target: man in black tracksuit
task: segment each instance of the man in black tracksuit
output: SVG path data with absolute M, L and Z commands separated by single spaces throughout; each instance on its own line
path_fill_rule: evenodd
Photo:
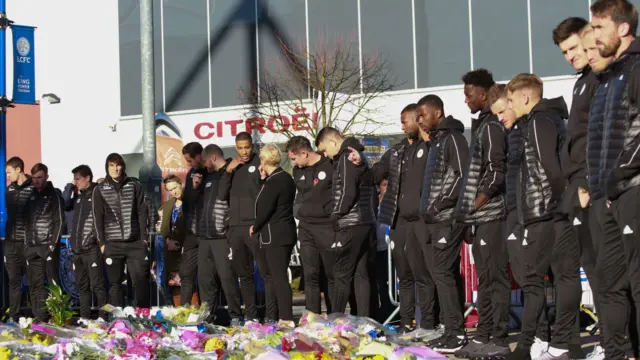
M 232 250 L 229 255 L 234 271 L 239 276 L 241 294 L 245 305 L 245 317 L 250 320 L 257 320 L 258 316 L 256 305 L 256 292 L 254 282 L 254 255 L 258 248 L 257 238 L 249 236 L 249 230 L 254 221 L 255 215 L 254 211 L 256 198 L 260 189 L 259 158 L 253 149 L 252 137 L 247 133 L 243 132 L 236 135 L 236 150 L 239 156 L 228 163 L 225 172 L 220 180 L 219 200 L 228 202 L 230 207 L 229 216 L 229 227 L 227 231 L 227 241 Z
M 290 160 L 295 166 L 293 170 L 293 178 L 296 184 L 297 192 L 294 208 L 294 215 L 299 220 L 298 233 L 298 239 L 305 283 L 305 297 L 306 309 L 317 314 L 321 313 L 320 293 L 321 289 L 321 280 L 324 275 L 327 280 L 329 294 L 325 293 L 325 301 L 327 305 L 327 312 L 331 314 L 331 309 L 329 296 L 334 290 L 334 278 L 333 274 L 335 262 L 331 247 L 335 234 L 331 225 L 333 164 L 330 159 L 314 152 L 308 139 L 302 136 L 295 136 L 289 140 L 286 149 Z
M 399 279 L 401 315 L 401 332 L 409 332 L 414 330 L 412 324 L 415 313 L 415 298 L 417 293 L 421 315 L 420 328 L 431 330 L 435 328 L 435 285 L 425 263 L 425 257 L 431 258 L 433 254 L 432 248 L 425 249 L 429 253 L 423 254 L 418 240 L 427 236 L 427 226 L 420 216 L 420 200 L 418 196 L 422 191 L 422 182 L 430 145 L 420 137 L 418 121 L 418 104 L 410 104 L 401 111 L 401 123 L 407 138 L 387 151 L 377 163 L 372 166 L 376 184 L 388 178 L 388 187 L 380 205 L 378 222 L 391 226 L 390 237 L 392 242 L 391 249 L 397 275 Z M 354 151 L 353 156 L 359 156 Z
M 508 254 L 504 237 L 503 239 L 505 217 L 504 182 L 506 167 L 506 147 L 504 129 L 497 117 L 492 114 L 487 99 L 487 92 L 494 84 L 492 74 L 483 68 L 469 72 L 463 76 L 465 99 L 472 113 L 480 112 L 478 119 L 472 121 L 471 151 L 458 204 L 459 218 L 462 222 L 474 226 L 472 250 L 478 277 L 478 327 L 473 340 L 462 349 L 456 353 L 456 357 L 468 357 L 480 351 L 493 354 L 499 351 L 510 352 L 507 344 L 511 285 L 508 272 Z M 491 347 L 487 345 L 493 334 Z
M 428 343 L 428 346 L 439 352 L 453 353 L 466 345 L 467 341 L 464 332 L 464 323 L 460 293 L 457 284 L 459 276 L 460 255 L 463 227 L 454 223 L 455 211 L 461 187 L 468 154 L 468 146 L 463 134 L 465 125 L 451 116 L 445 117 L 443 101 L 436 95 L 427 95 L 418 102 L 420 117 L 419 124 L 429 136 L 431 144 L 424 175 L 420 203 L 421 214 L 427 225 L 427 236 L 418 239 L 429 271 L 436 284 L 440 305 L 443 309 L 445 330 L 444 335 Z M 427 256 L 431 251 L 432 257 Z
M 208 173 L 201 186 L 203 190 L 197 211 L 197 216 L 199 224 L 199 238 L 200 242 L 198 254 L 199 293 L 201 301 L 209 304 L 214 315 L 220 286 L 224 292 L 233 326 L 242 324 L 241 298 L 236 276 L 232 268 L 230 259 L 231 249 L 226 238 L 226 220 L 229 210 L 228 202 L 220 200 L 218 196 L 220 189 L 220 181 L 227 165 L 221 149 L 217 145 L 211 144 L 203 150 L 202 157 Z
M 564 121 L 568 116 L 568 111 L 563 98 L 549 99 L 542 99 L 542 81 L 534 74 L 519 74 L 508 84 L 508 100 L 515 113 L 523 135 L 521 168 L 517 175 L 516 199 L 519 222 L 524 225 L 524 236 L 522 242 L 523 279 L 521 285 L 523 289 L 525 306 L 522 325 L 522 335 L 515 350 L 507 357 L 511 359 L 530 358 L 530 352 L 538 327 L 539 320 L 545 308 L 544 278 L 548 271 L 554 246 L 557 227 L 562 220 L 555 217 L 558 205 L 565 188 L 565 182 L 558 156 L 566 135 L 566 126 Z M 567 270 L 554 271 L 559 286 L 570 286 L 572 274 Z M 570 314 L 575 315 L 575 307 Z M 571 325 L 565 331 L 571 331 Z
M 508 108 L 507 87 L 503 84 L 496 84 L 489 90 L 488 101 L 491 106 L 491 110 L 505 127 L 507 142 L 507 150 L 505 184 L 505 199 L 507 214 L 502 238 L 506 243 L 512 275 L 518 284 L 524 284 L 524 266 L 523 253 L 524 228 L 519 219 L 517 208 L 518 200 L 518 186 L 519 173 L 522 166 L 522 156 L 524 145 L 524 140 L 521 127 L 522 121 L 517 120 L 514 110 Z M 542 311 L 540 315 L 535 335 L 541 345 L 541 351 L 545 350 L 542 340 L 546 341 L 549 337 L 549 326 L 546 312 Z M 504 353 L 493 346 L 487 346 L 469 357 L 473 359 L 484 359 L 490 353 L 504 357 Z M 507 354 L 511 351 L 507 348 Z
M 335 249 L 335 268 L 334 272 L 335 286 L 334 294 L 330 296 L 334 313 L 344 313 L 350 296 L 352 282 L 355 289 L 358 316 L 369 316 L 371 295 L 371 290 L 367 268 L 367 258 L 376 238 L 373 234 L 375 221 L 374 205 L 375 197 L 375 188 L 372 174 L 366 165 L 357 166 L 348 160 L 351 148 L 359 152 L 364 151 L 364 147 L 354 138 L 343 138 L 339 131 L 329 126 L 321 130 L 316 139 L 316 145 L 319 151 L 332 158 L 334 164 L 332 197 L 333 201 L 331 218 L 335 234 L 334 242 L 331 247 Z
M 597 2 L 591 7 L 595 38 L 601 56 L 616 58 L 601 75 L 601 85 L 594 96 L 589 127 L 589 172 L 599 169 L 596 183 L 604 194 L 604 218 L 603 229 L 616 228 L 617 232 L 609 231 L 605 233 L 597 253 L 596 270 L 599 276 L 598 282 L 601 287 L 602 318 L 605 326 L 605 354 L 608 359 L 620 359 L 624 357 L 626 324 L 628 317 L 626 295 L 630 293 L 636 309 L 640 308 L 640 276 L 639 237 L 640 232 L 638 200 L 640 192 L 640 116 L 637 111 L 640 104 L 640 74 L 637 69 L 640 62 L 640 41 L 635 38 L 638 21 L 637 10 L 629 3 L 623 10 L 606 3 Z M 620 253 L 625 254 L 627 276 L 623 276 L 624 268 L 614 266 Z M 623 35 L 620 30 L 604 34 L 610 28 L 625 30 Z M 640 317 L 628 321 L 639 323 Z M 592 121 L 596 135 L 592 136 Z M 598 153 L 592 152 L 598 147 L 602 150 Z M 603 207 L 594 202 L 593 207 Z M 591 148 L 592 139 L 596 148 Z M 637 337 L 630 342 L 637 343 Z M 616 21 L 611 18 L 614 12 Z
M 572 104 L 567 127 L 567 138 L 560 152 L 560 160 L 567 185 L 558 208 L 557 218 L 562 220 L 556 223 L 556 241 L 551 263 L 557 288 L 557 307 L 554 331 L 546 358 L 556 358 L 567 352 L 570 358 L 584 358 L 580 347 L 579 318 L 575 317 L 575 309 L 579 307 L 581 291 L 577 268 L 582 265 L 589 279 L 597 309 L 600 309 L 595 270 L 595 251 L 589 227 L 589 212 L 580 205 L 580 194 L 588 192 L 586 163 L 587 143 L 587 132 L 591 100 L 599 82 L 595 73 L 590 69 L 588 57 L 583 46 L 582 34 L 587 30 L 592 30 L 586 19 L 572 17 L 564 20 L 553 31 L 554 43 L 560 48 L 568 62 L 579 72 L 580 76 L 574 86 Z
M 111 304 L 115 306 L 124 306 L 122 285 L 125 275 L 124 271 L 126 263 L 128 273 L 132 279 L 137 307 L 148 308 L 150 305 L 149 277 L 150 267 L 148 248 L 145 231 L 148 223 L 148 209 L 140 182 L 136 179 L 126 175 L 126 165 L 121 155 L 113 153 L 106 158 L 105 167 L 107 174 L 104 182 L 94 188 L 92 200 L 93 204 L 94 222 L 99 243 L 104 244 L 104 253 L 107 275 L 110 286 L 109 295 Z
M 24 246 L 26 239 L 26 202 L 34 190 L 31 179 L 24 172 L 24 163 L 19 157 L 12 157 L 5 163 L 5 168 L 11 182 L 7 188 L 5 197 L 6 201 L 7 214 L 6 231 L 6 238 L 3 245 L 4 260 L 6 265 L 9 283 L 9 318 L 14 321 L 18 321 L 22 297 L 22 277 L 26 265 L 24 255 Z
M 103 258 L 99 243 L 96 235 L 93 217 L 92 195 L 96 184 L 92 182 L 93 173 L 87 165 L 80 165 L 72 170 L 75 185 L 79 191 L 75 199 L 73 225 L 70 229 L 70 238 L 73 255 L 73 265 L 80 301 L 80 316 L 85 319 L 89 319 L 91 315 L 92 291 L 95 292 L 98 308 L 102 308 L 107 302 L 107 297 L 104 280 Z
M 183 218 L 186 226 L 187 232 L 181 251 L 180 270 L 181 287 L 180 292 L 180 301 L 181 305 L 186 305 L 191 303 L 198 265 L 198 243 L 199 245 L 198 220 L 196 217 L 196 212 L 200 205 L 197 203 L 202 193 L 203 189 L 200 185 L 206 175 L 206 170 L 203 165 L 202 154 L 203 148 L 198 142 L 192 142 L 185 145 L 182 150 L 183 156 L 191 168 L 187 174 L 185 184 L 183 195 Z
M 45 285 L 45 280 L 50 285 L 58 285 L 58 266 L 59 254 L 58 245 L 64 226 L 64 219 L 63 202 L 59 193 L 48 180 L 48 169 L 44 164 L 38 163 L 31 170 L 34 191 L 28 199 L 26 205 L 26 238 L 25 257 L 27 268 L 27 277 L 29 285 L 33 312 L 37 320 L 45 322 L 50 317 L 45 307 L 45 301 L 48 295 Z

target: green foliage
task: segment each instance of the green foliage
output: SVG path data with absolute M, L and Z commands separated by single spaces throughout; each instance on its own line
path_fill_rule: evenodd
M 75 313 L 70 307 L 71 294 L 64 294 L 60 286 L 54 284 L 49 286 L 49 296 L 46 300 L 45 307 L 51 316 L 51 319 L 54 325 L 61 327 L 65 326 L 67 322 L 72 318 Z

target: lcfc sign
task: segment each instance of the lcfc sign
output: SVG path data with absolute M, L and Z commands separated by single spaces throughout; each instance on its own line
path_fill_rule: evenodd
M 13 56 L 14 60 L 14 75 L 13 98 L 13 103 L 26 104 L 36 104 L 35 89 L 35 72 L 34 49 L 34 27 L 18 25 L 11 26 L 13 36 L 14 52 Z

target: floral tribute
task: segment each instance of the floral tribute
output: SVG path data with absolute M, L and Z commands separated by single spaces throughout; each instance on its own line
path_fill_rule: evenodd
M 23 317 L 17 324 L 0 324 L 0 360 L 26 359 L 119 360 L 149 360 L 158 359 L 177 360 L 220 359 L 241 360 L 250 359 L 273 360 L 338 360 L 347 359 L 370 360 L 443 360 L 447 358 L 434 352 L 423 344 L 424 339 L 417 337 L 399 337 L 391 326 L 383 326 L 371 319 L 348 316 L 323 316 L 307 312 L 302 317 L 297 328 L 248 322 L 241 327 L 224 328 L 204 322 L 211 313 L 206 304 L 199 308 L 186 307 L 180 308 L 167 307 L 147 309 L 105 307 L 101 309 L 111 314 L 111 321 L 82 321 L 74 325 L 58 326 L 59 321 L 49 324 L 37 324 Z

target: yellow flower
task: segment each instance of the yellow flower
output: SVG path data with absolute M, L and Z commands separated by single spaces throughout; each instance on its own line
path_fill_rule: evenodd
M 326 353 L 322 353 L 321 356 L 321 360 L 332 360 L 335 359 Z
M 0 347 L 0 360 L 8 360 L 10 359 L 11 349 L 8 348 L 4 346 Z
M 210 338 L 205 344 L 205 352 L 211 352 L 220 349 L 225 349 L 225 343 L 222 339 L 218 338 Z

